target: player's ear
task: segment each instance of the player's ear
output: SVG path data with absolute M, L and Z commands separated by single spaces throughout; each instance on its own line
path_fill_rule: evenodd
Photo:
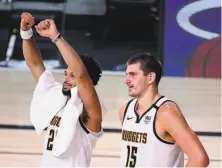
M 156 79 L 156 74 L 154 72 L 150 72 L 148 75 L 148 84 L 154 83 Z

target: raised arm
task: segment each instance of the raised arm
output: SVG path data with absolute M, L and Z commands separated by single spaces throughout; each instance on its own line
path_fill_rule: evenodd
M 45 69 L 45 67 L 42 60 L 40 51 L 39 50 L 35 41 L 35 37 L 33 36 L 29 39 L 24 39 L 22 43 L 23 54 L 26 61 L 27 66 L 29 67 L 33 75 L 34 79 L 38 81 L 38 80 L 40 76 L 44 71 Z M 26 33 L 34 24 L 34 18 L 31 14 L 27 13 L 22 13 L 21 17 L 21 21 L 20 25 L 21 31 L 26 31 L 22 33 Z
M 101 108 L 96 91 L 91 80 L 83 63 L 81 59 L 77 53 L 66 41 L 63 37 L 60 37 L 56 43 L 55 43 L 57 47 L 61 53 L 69 69 L 73 74 L 75 78 L 76 84 L 78 88 L 79 93 L 84 105 L 85 109 L 87 112 L 89 118 L 86 124 L 87 128 L 94 132 L 98 132 L 101 130 L 101 126 L 102 116 Z M 40 22 L 38 26 L 36 26 L 36 31 L 42 36 L 50 38 L 51 40 L 55 39 L 58 35 L 59 33 L 53 20 L 51 20 L 47 19 L 47 20 Z

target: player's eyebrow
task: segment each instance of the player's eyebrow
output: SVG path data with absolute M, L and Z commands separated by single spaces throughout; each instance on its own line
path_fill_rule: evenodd
M 131 75 L 136 75 L 138 73 L 131 71 L 130 71 L 125 74 L 128 75 L 128 74 Z

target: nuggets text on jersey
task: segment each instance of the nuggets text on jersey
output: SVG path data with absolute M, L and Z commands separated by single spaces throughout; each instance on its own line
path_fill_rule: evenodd
M 122 140 L 130 142 L 141 143 L 146 144 L 147 142 L 147 133 L 136 132 L 132 131 L 122 130 Z

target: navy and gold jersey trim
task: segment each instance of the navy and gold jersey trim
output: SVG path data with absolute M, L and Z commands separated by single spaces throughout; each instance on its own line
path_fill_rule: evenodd
M 174 142 L 170 142 L 163 139 L 157 134 L 156 129 L 156 119 L 157 113 L 159 109 L 160 106 L 164 104 L 164 103 L 169 101 L 174 102 L 170 100 L 167 100 L 163 102 L 159 107 L 155 106 L 153 107 L 156 108 L 156 112 L 154 118 L 153 125 L 153 129 L 154 135 L 155 135 L 157 139 L 166 144 L 173 145 L 176 143 Z
M 136 118 L 136 123 L 139 123 L 143 117 L 144 116 L 154 107 L 155 107 L 157 102 L 163 98 L 165 97 L 163 96 L 160 97 L 153 103 L 151 107 L 150 107 L 145 111 L 141 117 L 139 117 L 138 112 L 137 114 L 136 109 L 138 101 L 136 102 L 134 108 L 134 112 L 136 116 L 137 120 Z
M 124 115 L 122 123 L 124 122 L 127 111 L 130 104 L 134 99 L 132 99 L 127 103 L 124 113 Z
M 82 121 L 82 120 L 79 116 L 79 122 L 84 131 L 88 134 L 90 133 L 88 129 L 86 127 Z

